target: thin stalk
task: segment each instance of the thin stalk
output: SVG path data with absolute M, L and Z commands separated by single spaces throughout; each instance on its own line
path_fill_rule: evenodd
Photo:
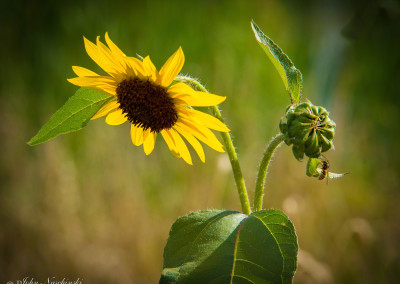
M 265 181 L 268 170 L 268 167 L 274 152 L 277 148 L 284 140 L 284 135 L 280 133 L 271 140 L 266 149 L 258 171 L 256 183 L 254 202 L 254 211 L 258 211 L 262 210 Z
M 220 132 L 227 151 L 232 168 L 234 177 L 239 195 L 243 213 L 247 215 L 251 213 L 251 210 L 247 191 L 243 176 L 238 158 L 233 144 L 232 139 L 230 134 L 225 132 Z M 209 108 L 213 115 L 220 120 L 224 122 L 219 109 L 217 105 Z
M 251 210 L 247 191 L 243 176 L 240 165 L 235 148 L 233 144 L 232 139 L 229 133 L 221 132 L 221 135 L 232 167 L 233 173 L 239 196 L 243 213 L 247 215 L 251 213 Z M 208 92 L 205 87 L 201 85 L 198 81 L 194 79 L 189 77 L 180 76 L 176 79 L 186 81 L 196 87 L 200 90 L 204 92 Z M 213 105 L 210 109 L 213 115 L 224 123 L 224 120 L 218 107 Z

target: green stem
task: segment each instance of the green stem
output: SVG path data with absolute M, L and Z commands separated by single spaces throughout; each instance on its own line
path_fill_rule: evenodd
M 248 195 L 246 187 L 240 165 L 231 137 L 229 133 L 221 132 L 221 135 L 226 148 L 230 161 L 232 167 L 233 173 L 241 203 L 243 213 L 249 215 L 251 211 Z M 205 87 L 201 85 L 198 81 L 192 78 L 183 76 L 179 76 L 177 79 L 181 81 L 186 81 L 196 87 L 200 90 L 204 92 L 208 92 Z M 218 107 L 213 105 L 210 109 L 213 115 L 224 123 L 224 120 Z
M 251 210 L 247 191 L 240 165 L 232 140 L 230 133 L 222 132 L 221 131 L 221 135 L 225 145 L 230 161 L 232 167 L 233 173 L 238 191 L 242 208 L 243 213 L 247 215 L 251 213 Z M 212 113 L 215 117 L 224 122 L 219 109 L 218 106 L 210 107 Z
M 274 152 L 277 148 L 284 140 L 284 135 L 280 133 L 271 140 L 267 147 L 263 156 L 263 158 L 259 167 L 256 184 L 254 202 L 254 211 L 258 211 L 262 210 L 265 181 L 268 170 L 268 167 Z

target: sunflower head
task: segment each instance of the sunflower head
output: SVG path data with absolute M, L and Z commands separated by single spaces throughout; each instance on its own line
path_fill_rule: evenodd
M 130 123 L 141 127 L 145 130 L 150 129 L 151 132 L 159 132 L 163 130 L 172 128 L 178 120 L 178 113 L 175 107 L 173 99 L 168 94 L 167 89 L 156 84 L 149 80 L 143 80 L 136 77 L 131 77 L 120 82 L 116 90 L 117 99 L 120 104 L 120 108 L 127 118 Z
M 95 44 L 84 38 L 85 47 L 88 54 L 108 75 L 103 76 L 82 67 L 73 66 L 74 71 L 78 77 L 67 80 L 73 84 L 84 87 L 90 87 L 115 97 L 101 108 L 91 119 L 95 119 L 106 116 L 105 122 L 110 125 L 119 125 L 127 121 L 131 124 L 131 139 L 133 144 L 137 146 L 143 145 L 144 151 L 147 155 L 153 151 L 157 135 L 161 134 L 170 150 L 176 157 L 184 159 L 187 163 L 192 164 L 191 156 L 185 142 L 182 137 L 193 147 L 201 160 L 205 162 L 205 155 L 200 141 L 217 151 L 223 152 L 222 145 L 211 130 L 226 132 L 230 131 L 221 121 L 210 115 L 192 108 L 199 106 L 214 106 L 224 101 L 225 97 L 197 91 L 184 83 L 172 83 L 182 69 L 184 62 L 184 56 L 181 46 L 166 62 L 159 72 L 148 56 L 140 60 L 136 58 L 127 56 L 114 44 L 106 33 L 105 38 L 107 46 L 101 42 L 98 36 Z

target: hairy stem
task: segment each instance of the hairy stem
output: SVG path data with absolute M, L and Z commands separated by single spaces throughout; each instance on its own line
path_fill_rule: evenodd
M 280 133 L 271 140 L 266 149 L 258 171 L 256 183 L 254 202 L 254 211 L 258 211 L 262 210 L 265 181 L 268 170 L 268 167 L 274 152 L 277 148 L 284 140 L 284 135 Z
M 240 165 L 231 137 L 229 133 L 221 132 L 221 135 L 228 153 L 229 159 L 232 167 L 233 173 L 238 191 L 242 208 L 243 213 L 247 215 L 251 213 L 251 210 L 247 191 Z M 210 107 L 212 114 L 217 118 L 224 122 L 219 109 L 216 105 L 212 107 Z
M 240 165 L 235 148 L 233 144 L 232 139 L 229 133 L 221 132 L 221 134 L 226 150 L 228 154 L 237 188 L 240 200 L 243 213 L 247 215 L 251 213 L 251 210 L 247 191 L 243 176 Z M 194 79 L 189 77 L 180 76 L 176 78 L 177 80 L 187 82 L 195 87 L 199 90 L 204 92 L 208 92 L 205 87 L 201 85 L 198 81 Z M 211 112 L 215 117 L 224 122 L 224 120 L 218 107 L 215 106 L 210 107 Z

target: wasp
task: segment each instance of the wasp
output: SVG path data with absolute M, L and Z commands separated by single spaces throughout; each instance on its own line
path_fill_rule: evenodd
M 330 165 L 328 159 L 322 155 L 323 159 L 320 159 L 321 168 L 319 169 L 321 170 L 320 174 L 318 178 L 320 180 L 322 180 L 326 178 L 326 182 L 328 185 L 329 175 L 329 169 Z

